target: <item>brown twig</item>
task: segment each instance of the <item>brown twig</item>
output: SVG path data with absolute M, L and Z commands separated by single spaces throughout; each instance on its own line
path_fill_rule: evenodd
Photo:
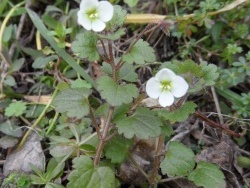
M 217 123 L 207 118 L 207 117 L 196 111 L 194 114 L 199 118 L 204 121 L 210 126 L 215 127 L 213 128 L 218 128 L 224 131 L 229 134 L 238 138 L 242 137 L 241 136 L 240 134 L 233 131 L 224 126 Z
M 116 130 L 106 138 L 105 141 L 106 142 L 113 138 L 113 137 L 117 135 L 118 131 Z
M 110 106 L 109 109 L 106 121 L 104 127 L 103 133 L 98 146 L 94 160 L 94 165 L 97 166 L 99 165 L 100 158 L 104 147 L 104 145 L 106 141 L 107 136 L 109 131 L 110 125 L 112 118 L 114 110 L 114 107 L 112 106 Z
M 150 187 L 152 188 L 155 187 L 155 183 L 157 182 L 156 180 L 157 174 L 158 176 L 158 171 L 160 164 L 161 160 L 161 156 L 164 144 L 165 136 L 166 135 L 160 135 L 158 141 L 155 157 L 155 159 L 153 165 L 153 169 L 150 177 L 149 178 Z

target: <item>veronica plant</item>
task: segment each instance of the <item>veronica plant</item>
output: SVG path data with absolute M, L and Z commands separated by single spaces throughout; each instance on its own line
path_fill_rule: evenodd
M 89 0 L 82 0 L 78 14 L 78 22 L 83 28 L 71 45 L 74 59 L 64 52 L 52 43 L 53 48 L 62 54 L 62 57 L 79 73 L 83 66 L 82 61 L 91 63 L 99 69 L 95 80 L 81 72 L 76 80 L 71 80 L 66 83 L 59 83 L 58 88 L 59 92 L 53 101 L 53 106 L 60 117 L 56 129 L 57 135 L 51 136 L 52 144 L 49 152 L 58 159 L 68 157 L 73 157 L 73 169 L 68 178 L 68 187 L 102 187 L 106 188 L 118 186 L 115 176 L 115 169 L 129 157 L 151 187 L 165 181 L 158 173 L 159 166 L 163 175 L 185 177 L 199 186 L 204 185 L 196 181 L 197 171 L 201 169 L 217 180 L 214 187 L 223 187 L 225 183 L 223 174 L 216 165 L 212 165 L 205 162 L 196 165 L 193 151 L 179 142 L 171 142 L 162 162 L 161 158 L 166 136 L 170 137 L 173 133 L 171 125 L 172 123 L 185 121 L 190 114 L 194 113 L 196 106 L 192 101 L 186 102 L 188 96 L 201 91 L 204 87 L 213 85 L 218 75 L 216 66 L 203 62 L 199 65 L 190 60 L 180 62 L 175 60 L 169 62 L 161 63 L 160 70 L 156 75 L 141 85 L 138 82 L 137 68 L 156 62 L 156 57 L 153 48 L 143 38 L 146 33 L 152 29 L 163 28 L 164 21 L 149 24 L 142 31 L 125 42 L 117 45 L 125 33 L 123 26 L 126 16 L 126 11 L 119 6 L 114 6 L 105 1 Z M 158 140 L 153 154 L 152 169 L 144 170 L 134 159 L 130 152 L 133 145 L 133 138 L 140 139 L 153 139 Z M 147 95 L 151 98 L 159 100 L 160 107 L 156 104 L 150 106 L 144 102 Z M 179 150 L 185 150 L 186 156 L 179 156 Z M 63 132 L 59 127 L 68 127 L 68 132 Z M 75 58 L 79 62 L 79 68 L 73 63 Z M 36 14 L 29 11 L 32 18 Z M 169 26 L 165 26 L 164 30 L 170 30 Z M 170 166 L 175 163 L 174 169 Z M 52 44 L 51 39 L 47 40 Z M 95 97 L 100 96 L 101 100 Z
M 78 17 L 78 23 L 83 26 L 86 30 L 92 30 L 98 32 L 102 31 L 104 30 L 106 25 L 105 23 L 111 20 L 111 19 L 113 15 L 113 7 L 109 2 L 105 1 L 98 2 L 97 0 L 84 0 L 86 1 L 81 1 L 80 6 L 80 10 L 79 10 L 77 15 Z
M 179 98 L 185 95 L 188 89 L 188 85 L 186 81 L 181 77 L 180 76 L 176 76 L 174 72 L 169 69 L 166 68 L 161 70 L 157 73 L 155 77 L 153 77 L 147 82 L 146 87 L 146 91 L 150 98 L 156 99 L 159 98 L 159 102 L 162 107 L 171 106 L 174 102 L 174 97 Z

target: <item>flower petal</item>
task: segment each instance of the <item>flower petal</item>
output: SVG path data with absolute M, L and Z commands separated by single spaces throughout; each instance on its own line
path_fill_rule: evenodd
M 106 26 L 106 24 L 102 21 L 98 19 L 97 19 L 93 21 L 92 22 L 92 30 L 96 32 L 99 32 L 104 30 Z
M 99 4 L 98 0 L 82 0 L 80 4 L 80 10 L 81 10 L 86 13 L 86 11 L 90 10 L 97 9 L 97 8 Z
M 88 19 L 87 14 L 83 13 L 80 9 L 77 14 L 78 18 L 78 23 L 82 26 L 87 30 L 91 30 L 91 25 L 92 25 L 90 20 Z
M 114 9 L 111 3 L 110 3 L 106 1 L 101 1 L 99 4 L 99 5 L 97 9 L 98 15 L 100 20 L 104 22 L 107 22 L 111 20 L 113 16 Z
M 150 98 L 156 99 L 159 98 L 160 94 L 161 94 L 161 90 L 160 83 L 155 77 L 153 77 L 149 79 L 146 84 L 146 92 Z
M 171 70 L 167 68 L 163 68 L 165 69 L 161 69 L 155 76 L 159 81 L 170 81 L 174 80 L 176 76 L 174 72 Z
M 159 103 L 162 107 L 171 106 L 174 102 L 174 97 L 172 93 L 170 92 L 162 92 L 160 95 L 159 99 Z
M 177 98 L 181 97 L 185 95 L 187 91 L 189 86 L 188 85 L 186 81 L 180 76 L 176 76 L 176 77 L 172 82 L 172 84 L 171 93 Z

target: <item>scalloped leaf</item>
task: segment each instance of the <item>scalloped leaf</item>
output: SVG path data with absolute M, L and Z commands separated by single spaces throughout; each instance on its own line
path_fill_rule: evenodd
M 184 176 L 188 175 L 188 173 L 194 169 L 195 165 L 195 159 L 194 161 L 195 156 L 192 150 L 183 144 L 179 142 L 173 141 L 174 142 L 170 142 L 169 147 L 165 155 L 165 157 L 160 166 L 163 174 L 165 175 L 166 174 L 169 176 Z
M 207 62 L 202 62 L 201 65 L 203 73 L 203 78 L 205 81 L 205 85 L 208 86 L 214 85 L 217 78 L 219 77 L 218 68 L 216 65 L 212 64 L 207 64 Z
M 79 119 L 88 114 L 89 113 L 88 98 L 91 92 L 92 91 L 86 88 L 81 88 L 73 89 L 69 88 L 60 92 L 55 98 L 53 101 L 53 105 L 55 106 L 55 110 L 58 112 L 62 113 L 66 112 L 68 117 L 75 117 Z
M 90 157 L 85 156 L 81 156 L 76 158 L 73 160 L 73 166 L 74 170 L 70 173 L 68 178 L 69 182 L 67 185 L 67 188 L 108 188 L 115 187 L 115 175 L 112 169 L 108 167 L 95 167 L 93 162 Z
M 127 104 L 133 101 L 133 98 L 136 98 L 139 92 L 137 88 L 134 84 L 128 84 L 120 85 L 116 83 L 113 79 L 107 76 L 103 76 L 98 79 L 97 84 L 98 84 L 97 88 L 100 92 L 103 99 L 106 99 L 108 103 L 114 106 L 119 106 L 123 104 Z
M 106 143 L 105 148 L 105 156 L 110 159 L 112 163 L 122 163 L 128 156 L 130 152 L 129 149 L 133 144 L 133 141 L 128 139 L 123 138 L 119 135 L 118 135 L 114 137 L 113 137 L 110 141 Z
M 225 188 L 226 186 L 225 177 L 224 175 L 217 165 L 202 161 L 198 163 L 196 169 L 188 175 L 188 179 L 191 181 L 193 181 L 196 185 L 200 187 L 201 186 L 205 188 Z
M 130 116 L 116 121 L 117 123 L 118 133 L 122 135 L 123 133 L 126 138 L 131 138 L 135 136 L 141 139 L 145 139 L 158 137 L 160 135 L 161 131 L 162 122 L 161 119 L 154 115 L 154 112 L 146 108 L 141 107 L 136 110 L 134 114 Z
M 136 42 L 136 43 L 129 52 L 122 57 L 123 61 L 124 61 L 131 64 L 135 63 L 138 64 L 144 64 L 147 62 L 154 62 L 156 58 L 155 59 L 155 54 L 153 49 L 150 45 L 149 47 L 149 43 L 141 39 Z
M 22 115 L 25 111 L 27 107 L 25 102 L 19 101 L 15 102 L 14 102 L 9 105 L 5 110 L 5 115 L 9 117 L 12 116 L 18 117 L 18 116 Z
M 126 34 L 125 29 L 123 28 L 118 29 L 116 32 L 115 32 L 111 34 L 107 35 L 101 35 L 100 33 L 99 37 L 103 39 L 113 40 L 117 40 L 118 39 L 125 34 Z
M 112 31 L 115 31 L 118 27 L 122 26 L 126 19 L 127 12 L 123 9 L 122 8 L 122 7 L 118 5 L 114 5 L 114 13 L 112 18 L 107 24 L 106 28 Z
M 99 59 L 99 55 L 96 47 L 97 43 L 97 36 L 94 32 L 88 31 L 84 31 L 84 32 L 77 35 L 76 38 L 76 39 L 72 44 L 71 48 L 73 52 L 81 58 L 85 58 L 89 60 L 90 61 L 98 60 Z
M 170 112 L 165 109 L 162 109 L 156 110 L 159 116 L 166 120 L 170 121 L 172 123 L 178 122 L 182 122 L 186 120 L 189 116 L 191 114 L 195 112 L 195 108 L 198 106 L 196 104 L 190 101 L 191 102 L 187 102 L 184 104 L 178 109 Z
M 193 74 L 193 75 L 197 77 L 201 77 L 203 73 L 202 69 L 203 68 L 194 62 L 195 61 L 189 60 L 185 60 L 184 62 L 179 64 L 178 66 L 179 68 L 179 72 L 181 73 L 185 73 L 189 72 Z
M 135 70 L 134 66 L 130 64 L 124 64 L 119 71 L 118 76 L 119 79 L 124 80 L 131 82 L 136 82 L 138 77 L 139 76 L 135 73 L 134 69 Z

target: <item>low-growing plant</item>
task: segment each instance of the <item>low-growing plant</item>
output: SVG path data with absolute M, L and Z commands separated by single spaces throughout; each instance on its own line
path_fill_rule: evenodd
M 29 125 L 29 129 L 22 138 L 19 147 L 21 147 L 32 130 L 39 127 L 41 135 L 49 139 L 49 153 L 52 157 L 44 171 L 31 164 L 34 174 L 30 176 L 25 185 L 39 185 L 47 187 L 61 187 L 65 186 L 69 188 L 86 187 L 101 187 L 105 188 L 118 187 L 123 183 L 132 184 L 148 187 L 156 187 L 161 184 L 179 179 L 183 179 L 197 186 L 207 188 L 226 187 L 225 177 L 219 165 L 204 161 L 195 159 L 196 151 L 173 138 L 175 133 L 173 127 L 187 121 L 193 114 L 205 120 L 197 111 L 198 106 L 197 97 L 203 95 L 210 87 L 215 88 L 220 95 L 232 99 L 232 109 L 237 112 L 239 117 L 250 117 L 250 100 L 249 93 L 242 93 L 241 99 L 230 88 L 244 82 L 249 76 L 249 53 L 235 58 L 243 49 L 235 41 L 219 43 L 219 37 L 223 26 L 221 22 L 215 23 L 211 16 L 221 13 L 225 5 L 220 1 L 208 0 L 200 2 L 197 10 L 188 16 L 179 16 L 196 8 L 197 4 L 187 3 L 183 6 L 181 1 L 163 1 L 163 4 L 173 5 L 174 15 L 149 23 L 130 38 L 126 38 L 128 28 L 125 24 L 128 12 L 119 5 L 113 5 L 107 1 L 87 0 L 81 0 L 79 10 L 68 10 L 68 6 L 63 10 L 53 6 L 47 7 L 46 12 L 41 19 L 36 12 L 30 8 L 26 8 L 27 13 L 38 31 L 37 36 L 38 52 L 23 48 L 23 51 L 32 57 L 31 67 L 35 70 L 42 70 L 48 74 L 37 77 L 39 83 L 35 84 L 32 89 L 35 93 L 52 91 L 52 95 L 45 105 L 28 103 L 20 100 L 14 101 L 8 100 L 3 106 L 6 119 L 0 124 L 0 132 L 13 139 L 21 138 L 22 132 L 15 122 L 19 119 Z M 158 29 L 164 36 L 171 34 L 180 43 L 175 54 L 171 53 L 167 61 L 159 62 L 156 51 L 146 39 L 147 34 Z M 25 62 L 22 57 L 13 62 L 6 73 L 1 79 L 1 87 L 10 88 L 16 85 L 13 73 L 20 70 Z M 230 68 L 224 69 L 203 59 L 204 53 L 216 56 L 220 53 L 219 57 Z M 134 168 L 140 179 L 128 177 L 124 165 L 129 164 Z M 215 126 L 230 135 L 238 137 L 241 135 L 225 127 L 212 122 L 209 126 Z M 139 1 L 124 1 L 130 8 L 137 5 Z M 245 36 L 245 27 L 243 23 L 238 30 L 242 31 L 239 37 Z M 143 144 L 147 153 L 140 154 L 138 150 Z M 206 29 L 206 34 L 201 37 L 198 28 Z M 147 78 L 140 78 L 142 69 L 146 70 Z M 80 29 L 70 22 L 71 18 L 78 22 Z M 47 46 L 41 46 L 41 36 L 46 40 Z M 58 14 L 64 22 L 58 23 L 55 18 Z M 3 42 L 7 42 L 11 39 L 6 33 Z M 224 45 L 224 50 L 216 49 L 216 45 Z M 208 39 L 214 40 L 214 46 L 208 47 L 211 43 Z M 10 182 L 14 179 L 10 177 L 4 180 Z M 4 32 L 12 30 L 10 25 Z M 69 38 L 75 39 L 67 43 Z

